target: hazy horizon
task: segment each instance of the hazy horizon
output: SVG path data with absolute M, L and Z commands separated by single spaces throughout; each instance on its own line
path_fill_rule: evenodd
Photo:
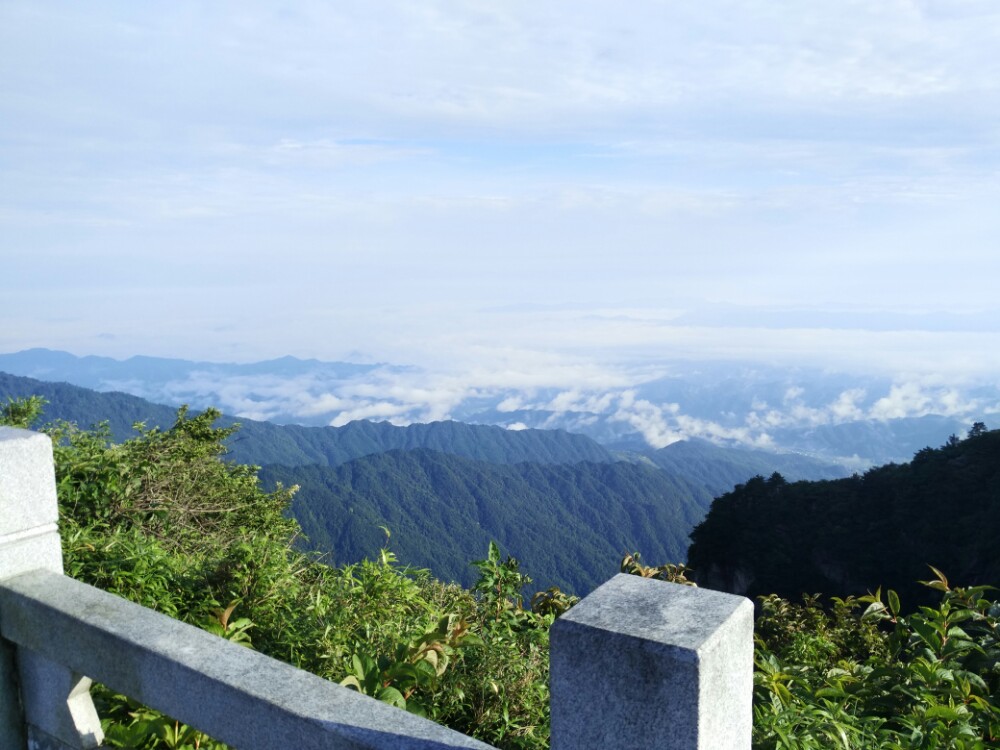
M 546 366 L 436 370 L 391 363 L 360 365 L 288 358 L 244 365 L 135 357 L 125 360 L 78 356 L 38 349 L 17 353 L 0 353 L 0 372 L 139 396 L 155 403 L 196 408 L 215 407 L 238 418 L 338 428 L 356 420 L 386 421 L 398 426 L 447 420 L 496 425 L 510 429 L 560 429 L 583 434 L 605 444 L 633 449 L 658 448 L 696 437 L 719 445 L 804 454 L 859 471 L 877 463 L 909 460 L 912 453 L 926 446 L 943 444 L 950 434 L 964 435 L 974 421 L 996 429 L 1000 405 L 1000 386 L 994 381 L 958 382 L 940 378 L 871 376 L 803 367 L 767 366 L 752 362 L 684 362 L 603 366 L 554 358 Z M 14 392 L 28 393 L 22 383 Z
M 82 6 L 13 1 L 0 7 L 0 254 L 0 351 L 45 347 L 122 358 L 137 354 L 244 363 L 283 356 L 409 363 L 443 374 L 510 372 L 511 382 L 556 369 L 561 382 L 688 361 L 752 360 L 779 366 L 812 366 L 909 380 L 997 382 L 1000 371 L 1000 307 L 993 296 L 1000 276 L 1000 129 L 1000 8 L 988 2 L 778 3 L 633 4 L 627 12 L 599 4 L 514 2 L 501 6 L 448 2 L 354 5 L 247 3 Z

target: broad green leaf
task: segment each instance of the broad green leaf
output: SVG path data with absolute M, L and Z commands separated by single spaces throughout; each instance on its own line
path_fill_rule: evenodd
M 943 705 L 936 705 L 927 709 L 924 714 L 924 718 L 939 718 L 948 721 L 957 721 L 961 718 L 962 714 L 952 707 Z
M 405 710 L 407 703 L 405 699 L 397 688 L 390 686 L 381 688 L 376 697 L 381 701 Z
M 898 616 L 900 609 L 900 601 L 897 593 L 893 590 L 889 588 L 887 596 L 888 598 L 889 609 L 893 616 Z

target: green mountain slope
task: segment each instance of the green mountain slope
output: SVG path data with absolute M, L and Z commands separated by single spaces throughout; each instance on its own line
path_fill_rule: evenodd
M 695 529 L 689 559 L 701 584 L 753 596 L 773 592 L 792 599 L 806 591 L 840 595 L 865 592 L 880 585 L 895 588 L 910 601 L 928 601 L 928 591 L 913 582 L 933 577 L 927 566 L 935 566 L 961 585 L 989 584 L 1000 579 L 1000 431 L 973 430 L 965 441 L 953 440 L 941 448 L 920 450 L 909 464 L 892 464 L 869 470 L 864 475 L 832 481 L 788 483 L 776 475 L 767 480 L 758 477 L 716 499 L 704 522 Z
M 614 459 L 608 451 L 589 438 L 557 430 L 508 430 L 501 427 L 450 422 L 439 422 L 401 427 L 382 422 L 355 421 L 341 427 L 306 427 L 223 417 L 219 425 L 226 426 L 238 422 L 243 426 L 228 443 L 230 461 L 258 465 L 274 463 L 288 465 L 318 464 L 336 465 L 364 455 L 396 449 L 427 448 L 484 461 L 503 463 L 530 461 L 545 463 L 609 462 Z M 177 410 L 122 393 L 102 393 L 64 383 L 51 383 L 0 372 L 0 399 L 40 395 L 49 402 L 45 409 L 46 420 L 65 419 L 85 427 L 107 420 L 115 439 L 122 440 L 130 436 L 134 422 L 143 421 L 149 426 L 170 427 L 174 422 Z
M 420 449 L 367 456 L 336 467 L 308 466 L 292 467 L 264 466 L 260 476 L 267 486 L 277 481 L 301 485 L 292 508 L 313 548 L 332 551 L 332 561 L 339 564 L 377 555 L 386 538 L 380 526 L 391 529 L 390 547 L 404 563 L 430 568 L 436 576 L 468 584 L 475 579 L 469 561 L 481 557 L 491 538 L 520 560 L 539 588 L 554 585 L 576 593 L 585 593 L 617 572 L 616 565 L 624 552 L 639 550 L 650 560 L 681 561 L 685 558 L 688 532 L 703 516 L 712 496 L 702 488 L 651 467 L 620 462 L 549 465 L 533 463 L 497 465 Z
M 122 393 L 100 393 L 93 390 L 64 383 L 51 382 L 0 372 L 0 401 L 5 402 L 9 399 L 24 398 L 35 395 L 43 397 L 47 402 L 43 412 L 43 420 L 48 421 L 64 420 L 74 422 L 83 428 L 107 421 L 115 439 L 121 441 L 133 435 L 132 425 L 138 422 L 146 422 L 148 426 L 157 426 L 168 428 L 174 424 L 177 412 L 176 408 L 151 403 L 141 398 Z
M 674 443 L 658 450 L 649 451 L 644 454 L 657 466 L 668 473 L 682 475 L 705 486 L 714 496 L 726 491 L 758 474 L 767 475 L 777 471 L 790 480 L 809 479 L 830 479 L 846 477 L 850 473 L 842 466 L 803 455 L 786 453 L 769 453 L 764 451 L 734 448 L 723 448 L 704 440 L 693 439 Z
M 428 449 L 493 463 L 512 463 L 528 461 L 543 463 L 570 463 L 582 461 L 609 462 L 613 460 L 611 453 L 587 437 L 556 430 L 530 430 L 512 431 L 498 426 L 474 425 L 450 421 L 416 424 L 401 427 L 385 422 L 355 421 L 341 427 L 307 427 L 240 420 L 243 427 L 230 443 L 231 459 L 260 465 L 274 463 L 289 465 L 317 464 L 334 466 L 359 457 L 392 450 Z

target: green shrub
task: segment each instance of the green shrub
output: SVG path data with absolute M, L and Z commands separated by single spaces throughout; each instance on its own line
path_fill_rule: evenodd
M 773 597 L 762 597 L 762 613 L 756 624 L 754 724 L 754 748 L 953 748 L 960 750 L 1000 747 L 1000 605 L 984 597 L 988 587 L 952 588 L 945 577 L 935 570 L 935 579 L 923 583 L 942 592 L 941 605 L 903 614 L 898 596 L 890 590 L 884 603 L 880 592 L 859 599 L 831 600 L 831 608 L 821 608 L 817 597 L 806 597 L 801 606 Z

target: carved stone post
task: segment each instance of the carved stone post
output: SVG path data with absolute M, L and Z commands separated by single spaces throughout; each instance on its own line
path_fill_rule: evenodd
M 618 575 L 590 594 L 553 624 L 551 635 L 551 712 L 553 750 L 596 748 L 607 750 L 749 750 L 751 745 L 752 711 L 753 603 L 742 597 L 629 575 Z
M 98 718 L 89 694 L 90 680 L 25 648 L 21 648 L 0 639 L 0 747 L 39 750 L 79 750 L 98 746 L 103 738 Z M 58 510 L 51 442 L 46 435 L 0 426 L 0 581 L 34 570 L 63 571 L 60 539 L 57 526 Z

